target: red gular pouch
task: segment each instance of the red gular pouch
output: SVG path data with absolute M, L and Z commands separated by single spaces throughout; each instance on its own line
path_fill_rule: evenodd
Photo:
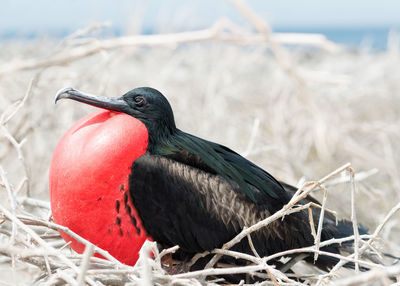
M 145 240 L 149 239 L 135 208 L 132 203 L 129 191 L 129 177 L 132 165 L 135 160 L 146 152 L 148 141 L 148 133 L 146 127 L 137 119 L 126 114 L 102 110 L 91 113 L 74 124 L 65 134 L 57 145 L 52 158 L 49 177 L 49 182 L 52 214 L 56 223 L 67 227 L 74 232 L 99 247 L 107 251 L 114 257 L 123 263 L 134 266 L 139 256 L 139 251 Z M 70 247 L 81 254 L 86 246 L 61 231 L 62 238 L 67 242 L 71 241 Z

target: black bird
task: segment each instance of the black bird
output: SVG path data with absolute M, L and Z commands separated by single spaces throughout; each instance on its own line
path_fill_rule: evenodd
M 158 90 L 148 87 L 134 88 L 119 98 L 109 98 L 90 95 L 71 88 L 65 89 L 59 92 L 56 99 L 67 98 L 117 112 L 125 113 L 138 119 L 144 124 L 148 132 L 148 145 L 145 153 L 133 162 L 129 180 L 129 189 L 131 198 L 146 231 L 154 240 L 166 246 L 179 245 L 182 251 L 189 254 L 207 251 L 220 247 L 239 233 L 244 227 L 248 227 L 272 215 L 289 202 L 296 189 L 289 185 L 279 182 L 270 174 L 232 150 L 222 145 L 208 141 L 182 131 L 176 127 L 172 109 L 166 98 Z M 314 242 L 307 212 L 301 211 L 284 217 L 251 234 L 254 247 L 260 256 L 265 256 L 290 249 L 312 246 Z M 353 235 L 352 223 L 346 220 L 339 221 L 336 225 L 336 219 L 331 213 L 326 213 L 323 224 L 321 241 Z M 323 269 L 327 269 L 333 266 L 338 260 L 327 256 L 321 256 L 314 262 L 312 254 L 304 259 Z M 342 250 L 351 248 L 351 244 L 338 245 L 334 244 L 321 249 L 333 253 L 338 253 Z M 252 254 L 247 238 L 243 240 L 232 249 Z M 314 223 L 318 225 L 320 210 L 313 207 Z M 319 202 L 310 196 L 299 203 Z M 366 229 L 360 225 L 359 230 L 360 234 L 367 233 Z

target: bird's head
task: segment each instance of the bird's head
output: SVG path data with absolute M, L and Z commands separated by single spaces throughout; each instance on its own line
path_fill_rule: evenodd
M 66 98 L 70 99 L 108 110 L 125 113 L 138 119 L 146 126 L 149 134 L 149 145 L 152 145 L 161 140 L 166 139 L 175 132 L 176 128 L 172 109 L 167 99 L 158 90 L 148 87 L 140 87 L 132 90 L 117 98 L 96 96 L 71 88 L 66 88 L 59 91 L 56 96 L 55 101 L 56 102 L 61 99 Z

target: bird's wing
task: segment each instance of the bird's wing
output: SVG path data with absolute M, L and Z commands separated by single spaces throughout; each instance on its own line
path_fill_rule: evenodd
M 134 161 L 130 178 L 130 191 L 133 203 L 141 218 L 145 229 L 156 241 L 171 246 L 178 244 L 184 251 L 192 253 L 213 249 L 230 240 L 244 228 L 250 226 L 272 214 L 268 210 L 259 206 L 238 192 L 239 185 L 233 181 L 229 181 L 217 174 L 210 173 L 163 156 L 146 154 Z M 260 255 L 268 254 L 287 249 L 311 245 L 313 241 L 307 217 L 303 212 L 287 216 L 283 221 L 278 220 L 252 235 L 253 243 Z M 251 253 L 246 238 L 237 246 L 237 250 Z
M 274 177 L 259 167 L 227 147 L 208 141 L 180 131 L 179 135 L 174 137 L 172 141 L 158 149 L 158 154 L 172 158 L 177 161 L 197 168 L 204 171 L 220 175 L 227 180 L 231 180 L 237 183 L 240 187 L 238 191 L 244 194 L 255 203 L 265 206 L 270 211 L 275 212 L 288 202 L 290 198 L 281 185 Z

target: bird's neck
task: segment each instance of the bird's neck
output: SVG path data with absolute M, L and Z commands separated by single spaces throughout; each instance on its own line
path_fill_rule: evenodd
M 147 130 L 148 134 L 148 141 L 147 152 L 153 154 L 162 146 L 163 146 L 172 140 L 178 130 L 175 125 L 173 117 L 169 119 L 168 117 L 160 120 L 149 119 L 147 118 L 138 118 L 145 126 Z
M 147 151 L 152 154 L 157 154 L 169 146 L 174 142 L 175 136 L 179 136 L 180 135 L 176 134 L 180 132 L 175 128 L 171 129 L 165 128 L 161 128 L 163 129 L 153 130 L 149 130 L 149 139 Z
M 176 152 L 179 147 L 177 146 L 177 142 L 182 139 L 185 140 L 183 137 L 187 134 L 176 128 L 169 130 L 165 128 L 162 132 L 150 133 L 149 136 L 149 142 L 147 150 L 150 153 L 154 155 L 168 155 Z

